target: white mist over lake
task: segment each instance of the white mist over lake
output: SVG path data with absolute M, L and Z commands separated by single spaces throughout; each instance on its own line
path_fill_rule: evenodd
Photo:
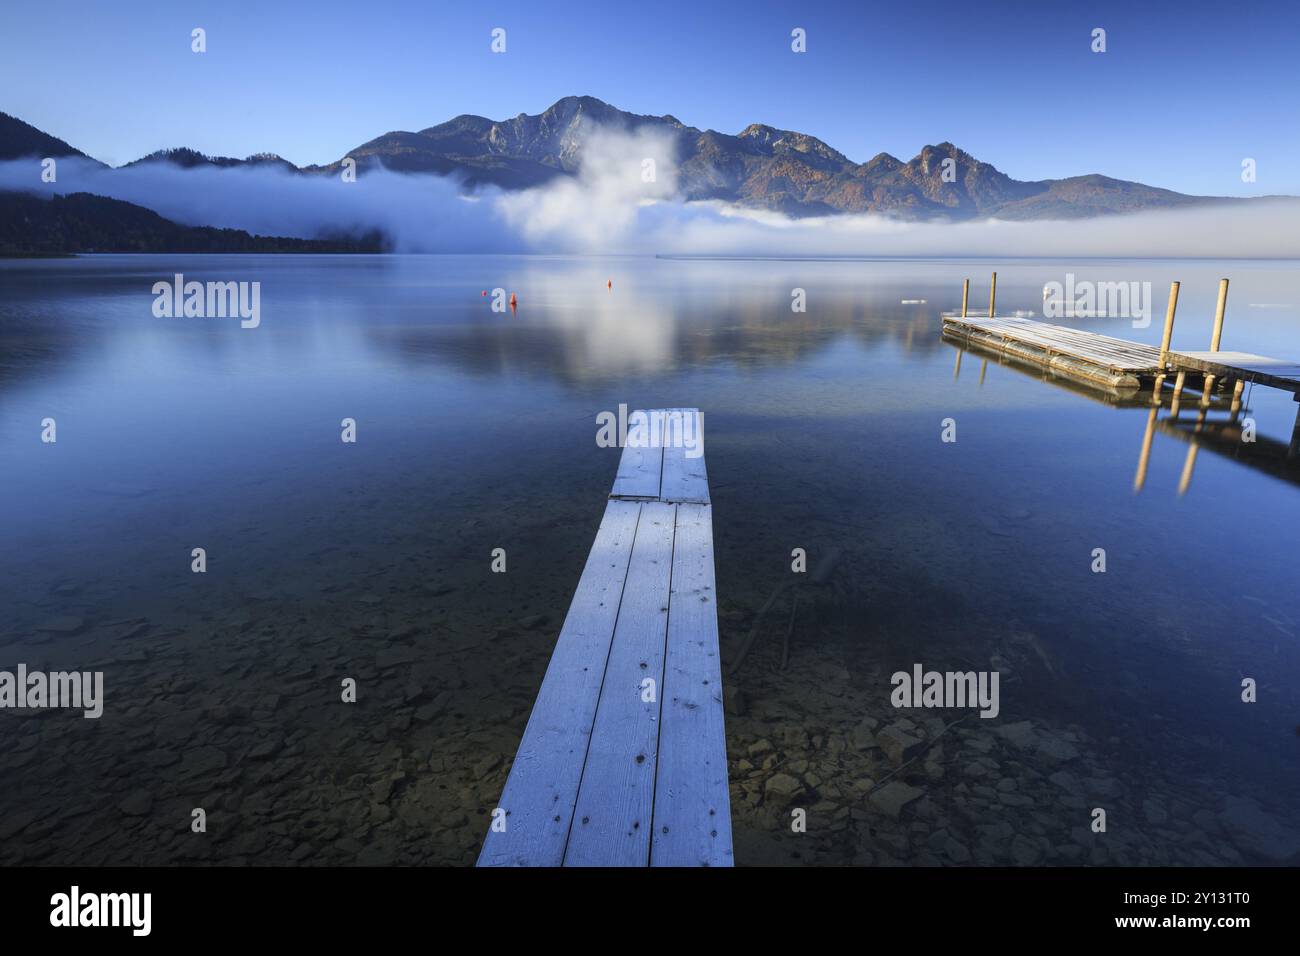
M 42 184 L 36 159 L 0 162 L 0 188 L 46 193 L 88 192 L 136 203 L 183 224 L 238 228 L 257 234 L 308 238 L 381 229 L 393 240 L 395 251 L 423 253 L 510 252 L 792 257 L 839 257 L 1064 256 L 1142 258 L 1300 258 L 1300 232 L 1295 226 L 1300 201 L 1280 197 L 1180 209 L 1057 221 L 907 222 L 869 213 L 794 219 L 778 213 L 714 201 L 675 200 L 674 140 L 662 133 L 604 130 L 589 134 L 578 173 L 532 189 L 509 192 L 487 187 L 468 197 L 456 178 L 370 169 L 348 184 L 336 175 L 300 175 L 271 166 L 183 168 L 156 162 L 111 170 L 77 158 L 58 159 L 58 183 Z

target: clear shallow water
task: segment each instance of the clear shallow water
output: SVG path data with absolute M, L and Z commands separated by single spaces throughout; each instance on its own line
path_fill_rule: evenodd
M 598 522 L 619 452 L 594 445 L 596 413 L 617 407 L 698 406 L 705 411 L 724 659 L 731 662 L 757 620 L 755 647 L 726 685 L 738 863 L 1223 863 L 1278 861 L 1297 837 L 1300 598 L 1291 542 L 1300 523 L 1300 487 L 1210 448 L 1200 451 L 1186 495 L 1177 494 L 1189 445 L 1157 431 L 1143 490 L 1132 489 L 1148 418 L 966 353 L 940 340 L 939 311 L 959 306 L 963 276 L 983 306 L 989 270 L 999 270 L 999 310 L 1040 309 L 1042 284 L 1066 278 L 1152 281 L 1156 299 L 1150 328 L 1110 319 L 1073 324 L 1155 344 L 1170 279 L 1183 281 L 1174 348 L 1206 349 L 1219 276 L 1232 277 L 1224 348 L 1300 357 L 1300 266 L 1258 262 L 769 262 L 483 257 L 108 257 L 0 264 L 0 567 L 9 615 L 0 627 L 0 665 L 105 670 L 105 717 L 1 713 L 0 862 L 472 863 Z M 997 720 L 889 707 L 889 674 L 917 663 L 936 670 L 997 668 L 1004 676 Z M 232 319 L 154 319 L 150 286 L 178 271 L 188 279 L 262 282 L 262 326 L 245 331 Z M 756 619 L 771 592 L 788 580 L 791 548 L 839 555 L 827 586 L 802 585 Z M 1287 394 L 1255 388 L 1248 405 L 1262 435 L 1287 440 L 1296 409 Z M 876 736 L 898 722 L 930 750 L 900 771 Z M 518 313 L 493 314 L 481 290 L 517 291 Z M 879 796 L 887 780 L 906 783 L 901 811 Z M 189 573 L 191 548 L 208 549 L 207 575 Z M 790 833 L 790 808 L 809 810 L 808 833 Z M 357 705 L 339 702 L 341 678 L 358 680 Z M 508 574 L 489 573 L 492 548 L 508 550 Z M 1258 680 L 1259 703 L 1240 702 L 1242 676 Z M 341 418 L 358 420 L 357 444 L 339 442 Z M 208 834 L 188 831 L 193 807 L 208 811 Z M 58 420 L 58 444 L 39 442 L 44 417 Z M 1088 831 L 1093 807 L 1108 810 L 1106 834 Z M 955 418 L 958 442 L 940 442 L 940 421 Z M 808 312 L 790 312 L 794 287 L 807 290 Z M 1090 572 L 1096 547 L 1107 549 L 1107 574 Z

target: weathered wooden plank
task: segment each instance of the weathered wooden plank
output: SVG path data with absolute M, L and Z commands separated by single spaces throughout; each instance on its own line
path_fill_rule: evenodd
M 1213 373 L 1219 377 L 1241 378 L 1275 387 L 1293 391 L 1300 389 L 1300 363 L 1240 352 L 1199 352 L 1170 352 L 1170 361 L 1175 365 Z
M 676 505 L 646 501 L 642 509 L 581 782 L 564 862 L 565 866 L 644 866 L 648 864 L 657 759 Z M 645 680 L 653 680 L 653 695 L 647 695 Z
M 1110 382 L 1120 381 L 1125 376 L 1157 373 L 1159 369 L 1159 350 L 1152 347 L 1080 330 L 1024 319 L 963 320 L 945 319 L 943 331 L 973 342 L 984 342 L 992 346 L 1016 352 L 1024 360 L 1049 365 L 1061 357 L 1097 366 L 1097 372 L 1078 366 L 1068 369 L 1073 374 Z
M 1047 334 L 1032 330 L 1008 330 L 1002 333 L 1004 337 L 1023 342 L 1037 344 L 1047 349 L 1092 358 L 1100 361 L 1119 363 L 1119 367 L 1140 369 L 1154 368 L 1158 365 L 1159 351 L 1140 346 L 1135 343 L 1124 343 L 1101 336 L 1086 337 L 1082 334 Z
M 663 455 L 662 440 L 662 418 L 654 418 L 652 427 L 649 413 L 644 410 L 636 410 L 628 418 L 629 425 L 627 437 L 610 497 L 628 498 L 658 499 L 660 492 Z M 636 423 L 638 416 L 644 416 L 645 424 L 639 432 Z M 638 438 L 644 438 L 646 443 L 641 445 Z
M 611 500 L 607 507 L 558 639 L 499 803 L 505 814 L 505 832 L 489 832 L 478 861 L 480 866 L 536 865 L 557 867 L 562 861 L 611 644 L 638 525 L 640 503 Z
M 666 409 L 664 433 L 664 452 L 660 499 L 664 501 L 706 503 L 710 502 L 703 444 L 703 415 L 696 409 Z
M 712 526 L 702 442 L 681 440 L 703 438 L 697 409 L 671 409 L 646 412 L 651 431 L 646 446 L 626 445 L 608 507 L 499 804 L 507 812 L 505 831 L 488 834 L 478 865 L 731 865 L 732 849 L 712 548 Z M 646 692 L 646 679 L 654 681 L 653 701 Z
M 1139 370 L 1156 366 L 1160 351 L 1153 347 L 1091 332 L 1025 319 L 963 320 L 945 319 L 945 324 L 959 328 L 963 327 L 1068 351 L 1077 349 L 1092 356 L 1108 356 L 1132 363 L 1130 367 Z
M 714 569 L 711 505 L 683 503 L 677 509 L 670 607 L 650 865 L 655 866 L 731 866 L 733 861 L 727 760 Z

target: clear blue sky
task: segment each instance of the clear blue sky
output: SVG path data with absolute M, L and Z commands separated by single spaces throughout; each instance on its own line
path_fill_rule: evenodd
M 637 113 L 673 114 L 687 124 L 735 133 L 752 121 L 808 132 L 860 162 L 883 150 L 908 159 L 925 144 L 949 140 L 1020 179 L 1098 172 L 1199 194 L 1300 193 L 1300 2 L 1073 3 L 1050 0 L 967 2 L 716 3 L 712 0 L 580 3 L 442 3 L 437 0 L 347 2 L 195 2 L 8 0 L 0 25 L 0 107 L 110 163 L 119 164 L 161 147 L 184 145 L 226 156 L 273 150 L 300 164 L 327 162 L 388 129 L 418 130 L 467 111 L 498 119 L 541 110 L 564 94 L 590 94 Z M 1258 183 L 1242 184 L 1239 171 L 1243 157 L 1257 160 Z M 208 53 L 190 53 L 190 29 L 207 29 Z M 507 54 L 490 53 L 490 30 L 507 29 Z M 790 30 L 807 29 L 808 53 L 790 52 Z M 1107 53 L 1089 52 L 1093 27 L 1107 29 Z

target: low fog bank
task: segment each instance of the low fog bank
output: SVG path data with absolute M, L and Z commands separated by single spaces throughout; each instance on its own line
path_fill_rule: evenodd
M 579 174 L 524 191 L 481 190 L 467 198 L 456 178 L 397 173 L 381 169 L 362 171 L 355 182 L 344 182 L 339 175 L 301 175 L 273 167 L 182 168 L 159 162 L 111 170 L 77 158 L 59 158 L 56 183 L 41 183 L 39 159 L 0 162 L 0 187 L 47 194 L 87 192 L 136 203 L 182 224 L 237 228 L 258 234 L 309 238 L 383 230 L 398 252 L 515 252 L 667 254 L 713 256 L 967 256 L 1300 258 L 1300 231 L 1295 228 L 1300 202 L 1276 199 L 1063 221 L 931 223 L 902 222 L 876 215 L 847 215 L 802 219 L 715 202 L 676 201 L 675 143 L 661 134 L 597 130 L 588 137 Z
M 202 167 L 187 169 L 161 162 L 110 170 L 77 158 L 59 158 L 56 183 L 40 183 L 38 161 L 18 160 L 0 163 L 0 189 L 19 189 L 40 194 L 86 192 L 138 204 L 182 225 L 243 229 L 253 234 L 313 238 L 343 234 L 358 235 L 378 227 L 393 241 L 396 252 L 528 252 L 525 243 L 509 231 L 491 208 L 492 194 L 464 198 L 458 182 L 446 177 L 405 175 L 381 169 L 361 174 L 355 182 L 344 183 L 338 176 L 296 174 L 277 167 Z
M 662 224 L 673 236 L 673 252 L 687 255 L 993 257 L 1004 256 L 1150 258 L 1300 258 L 1299 201 L 1262 199 L 1251 202 L 1107 216 L 1078 220 L 1019 222 L 987 220 L 958 223 L 903 223 L 872 215 L 853 215 L 797 220 L 719 206 L 684 217 L 674 225 Z

